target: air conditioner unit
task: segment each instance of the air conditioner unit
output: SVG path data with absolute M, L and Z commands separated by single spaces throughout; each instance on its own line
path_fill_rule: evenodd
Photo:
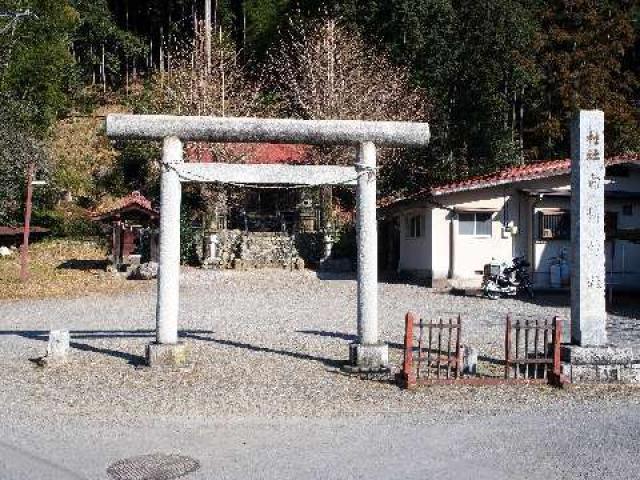
M 542 234 L 542 238 L 545 239 L 552 239 L 553 237 L 553 231 L 550 229 L 543 229 Z

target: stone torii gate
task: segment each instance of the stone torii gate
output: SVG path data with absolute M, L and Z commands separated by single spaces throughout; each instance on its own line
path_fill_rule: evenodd
M 160 246 L 156 325 L 156 341 L 147 346 L 147 360 L 150 365 L 180 365 L 188 362 L 188 350 L 185 344 L 178 341 L 178 333 L 181 182 L 219 182 L 251 184 L 316 185 L 339 184 L 356 184 L 356 222 L 358 257 L 357 286 L 357 324 L 358 340 L 350 346 L 350 363 L 355 368 L 378 369 L 388 366 L 388 346 L 379 339 L 377 285 L 376 163 L 376 146 L 426 146 L 430 138 L 429 124 L 410 122 L 378 122 L 347 120 L 312 120 L 133 115 L 112 114 L 107 117 L 106 128 L 108 137 L 117 139 L 163 140 L 160 211 Z M 323 166 L 247 165 L 183 163 L 183 141 L 262 143 L 290 143 L 357 146 L 358 152 L 354 167 Z

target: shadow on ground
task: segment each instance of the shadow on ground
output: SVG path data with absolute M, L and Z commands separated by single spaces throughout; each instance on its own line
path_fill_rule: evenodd
M 142 356 L 108 348 L 95 346 L 77 340 L 90 340 L 124 338 L 147 338 L 151 341 L 155 336 L 155 330 L 143 329 L 135 330 L 76 330 L 70 331 L 71 340 L 70 347 L 83 351 L 102 354 L 121 359 L 134 366 L 145 365 L 146 359 Z M 330 368 L 338 368 L 344 365 L 345 361 L 286 350 L 260 346 L 232 340 L 215 338 L 211 335 L 215 332 L 209 330 L 183 330 L 178 333 L 180 338 L 189 339 L 249 350 L 254 352 L 275 354 L 303 360 L 316 361 Z M 18 336 L 36 341 L 48 342 L 49 331 L 37 330 L 1 330 L 0 336 Z
M 303 360 L 315 361 L 319 362 L 328 367 L 333 368 L 339 368 L 347 363 L 343 360 L 339 360 L 307 354 L 303 353 L 268 347 L 259 346 L 243 342 L 226 339 L 219 339 L 209 336 L 205 336 L 189 333 L 186 337 L 197 340 L 215 343 L 221 345 L 244 349 L 255 352 L 275 354 Z
M 70 331 L 70 347 L 82 351 L 97 353 L 121 359 L 134 366 L 144 365 L 146 361 L 145 357 L 122 351 L 93 345 L 77 341 L 80 340 L 90 340 L 124 338 L 147 338 L 151 339 L 155 338 L 155 331 L 146 329 L 139 329 L 135 330 L 76 330 Z M 25 338 L 44 342 L 48 342 L 49 335 L 49 331 L 37 330 L 1 330 L 0 336 L 19 336 Z M 187 330 L 179 332 L 179 337 L 197 339 L 198 335 L 214 333 L 212 331 L 206 330 Z
M 81 271 L 100 270 L 105 270 L 109 263 L 109 260 L 92 260 L 71 259 L 65 261 L 57 266 L 56 269 L 81 270 Z
M 145 357 L 128 352 L 90 344 L 79 340 L 89 340 L 128 338 L 147 338 L 151 341 L 155 336 L 155 331 L 148 329 L 138 329 L 136 330 L 75 330 L 70 332 L 71 339 L 70 347 L 82 351 L 101 354 L 124 360 L 129 364 L 135 366 L 143 366 L 146 362 Z M 211 335 L 215 332 L 209 330 L 183 330 L 178 333 L 180 338 L 212 343 L 220 345 L 243 349 L 254 352 L 273 354 L 301 360 L 318 362 L 329 368 L 340 368 L 345 365 L 347 361 L 299 352 L 263 346 L 227 339 L 216 338 Z M 47 343 L 49 336 L 49 331 L 39 330 L 1 330 L 0 336 L 17 336 Z M 296 333 L 331 338 L 336 338 L 350 342 L 358 340 L 356 335 L 343 332 L 318 330 L 297 330 Z M 505 365 L 503 360 L 481 355 L 477 360 L 497 365 Z M 402 352 L 405 345 L 389 341 L 388 347 Z M 433 349 L 433 353 L 437 354 L 437 349 Z

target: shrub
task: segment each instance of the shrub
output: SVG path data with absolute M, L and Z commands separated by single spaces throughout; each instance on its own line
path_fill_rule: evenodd
M 32 223 L 50 229 L 53 236 L 79 239 L 83 238 L 100 236 L 101 232 L 98 223 L 92 222 L 86 211 L 76 208 L 74 209 L 65 211 L 61 210 L 54 210 L 34 211 L 32 219 Z

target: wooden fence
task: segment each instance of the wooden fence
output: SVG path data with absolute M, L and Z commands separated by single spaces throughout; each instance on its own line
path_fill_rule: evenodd
M 486 385 L 508 383 L 547 383 L 560 387 L 567 381 L 561 374 L 560 349 L 562 334 L 562 321 L 556 317 L 551 321 L 512 320 L 510 316 L 506 317 L 505 338 L 504 376 L 480 376 L 464 374 L 464 348 L 462 342 L 462 318 L 459 314 L 455 319 L 450 318 L 445 321 L 441 318 L 436 322 L 426 322 L 412 312 L 407 312 L 405 320 L 404 355 L 402 370 L 398 377 L 399 383 L 405 388 L 413 388 L 419 385 L 442 384 L 465 384 Z

